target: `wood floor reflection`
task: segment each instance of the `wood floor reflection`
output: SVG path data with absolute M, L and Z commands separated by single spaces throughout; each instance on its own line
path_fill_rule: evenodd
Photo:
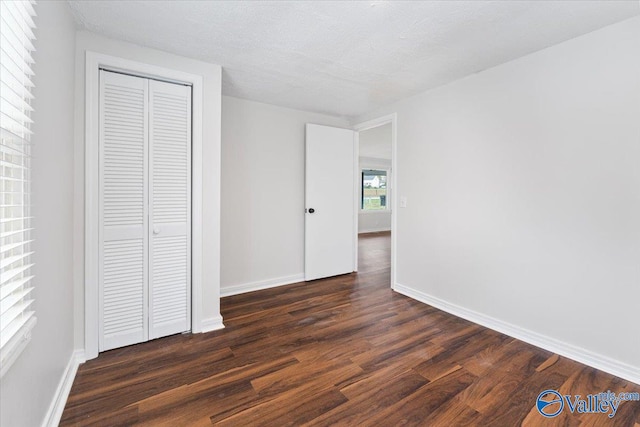
M 554 419 L 544 419 L 534 407 L 539 392 L 551 388 L 565 394 L 587 394 L 608 391 L 640 391 L 639 386 L 461 319 L 393 292 L 390 288 L 390 233 L 376 233 L 360 237 L 359 273 L 223 298 L 221 307 L 226 329 L 210 333 L 178 335 L 106 352 L 80 367 L 64 412 L 61 425 L 238 426 L 320 425 L 377 426 L 417 425 L 438 426 L 476 425 L 481 426 L 549 425 L 566 426 L 640 426 L 640 402 L 622 402 L 613 420 L 602 414 L 570 414 L 567 409 Z

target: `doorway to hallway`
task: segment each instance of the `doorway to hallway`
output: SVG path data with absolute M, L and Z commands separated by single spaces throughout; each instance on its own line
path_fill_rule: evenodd
M 392 233 L 394 213 L 394 160 L 393 156 L 395 145 L 395 114 L 365 123 L 355 127 L 358 131 L 357 184 L 357 199 L 358 225 L 357 229 L 358 243 L 358 272 L 374 271 L 379 268 L 391 267 L 390 286 L 394 285 L 393 251 L 394 241 Z

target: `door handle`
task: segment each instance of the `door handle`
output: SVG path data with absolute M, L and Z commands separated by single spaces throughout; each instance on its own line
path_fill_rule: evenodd
M 154 227 L 153 230 L 153 234 L 156 235 L 160 233 L 160 228 L 158 227 Z
M 314 214 L 315 210 L 314 208 L 310 208 L 309 207 L 308 212 L 312 214 L 313 212 Z

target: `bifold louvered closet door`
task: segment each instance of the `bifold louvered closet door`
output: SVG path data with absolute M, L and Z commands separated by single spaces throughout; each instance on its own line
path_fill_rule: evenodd
M 100 75 L 100 154 L 99 285 L 100 351 L 111 349 L 189 330 L 191 311 L 191 87 L 101 70 Z

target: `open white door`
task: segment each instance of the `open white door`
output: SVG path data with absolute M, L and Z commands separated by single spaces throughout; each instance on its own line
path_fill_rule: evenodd
M 355 204 L 354 167 L 355 131 L 312 124 L 306 124 L 306 138 L 305 201 L 306 205 L 305 222 L 305 281 L 354 272 L 354 253 L 355 249 L 354 232 Z

